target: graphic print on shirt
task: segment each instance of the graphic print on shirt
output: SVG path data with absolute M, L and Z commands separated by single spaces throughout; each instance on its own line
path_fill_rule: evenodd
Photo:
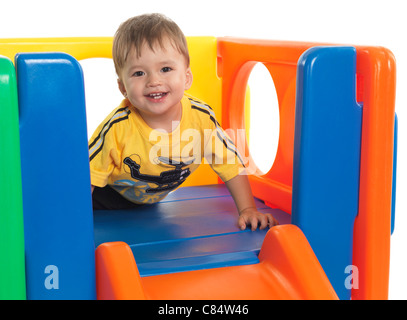
M 171 159 L 164 157 L 158 157 L 159 164 L 168 166 L 170 170 L 162 171 L 159 176 L 145 174 L 141 173 L 141 165 L 134 160 L 130 157 L 126 157 L 122 162 L 129 167 L 131 176 L 134 180 L 143 181 L 147 183 L 153 183 L 157 185 L 156 187 L 148 187 L 145 191 L 148 193 L 155 193 L 159 192 L 172 190 L 176 188 L 185 181 L 187 177 L 191 174 L 190 168 L 184 168 L 190 165 L 195 160 L 194 158 L 185 163 L 181 161 L 175 161 Z
M 180 186 L 205 159 L 222 180 L 228 180 L 240 172 L 244 164 L 233 142 L 220 126 L 211 107 L 203 102 L 186 95 L 182 101 L 183 111 L 189 116 L 182 118 L 186 121 L 179 124 L 179 131 L 161 141 L 165 135 L 159 136 L 153 150 L 150 143 L 157 140 L 151 139 L 151 130 L 138 117 L 134 109 L 126 99 L 101 123 L 91 138 L 89 144 L 89 153 L 91 173 L 91 179 L 95 185 L 102 186 L 108 184 L 124 197 L 129 200 L 136 203 L 155 203 L 165 198 L 167 194 Z M 177 148 L 170 150 L 169 146 Z

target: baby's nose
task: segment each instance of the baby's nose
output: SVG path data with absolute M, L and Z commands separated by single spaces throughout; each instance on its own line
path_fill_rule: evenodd
M 161 84 L 161 80 L 159 76 L 155 75 L 151 75 L 149 78 L 148 85 L 149 87 L 153 87 L 158 86 Z

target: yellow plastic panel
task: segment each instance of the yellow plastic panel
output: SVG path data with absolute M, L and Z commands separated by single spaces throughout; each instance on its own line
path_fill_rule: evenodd
M 67 53 L 79 60 L 90 58 L 112 58 L 112 37 L 80 37 L 78 38 L 32 38 L 10 39 L 0 39 L 0 53 L 5 56 L 13 60 L 16 53 L 23 52 L 62 52 Z
M 189 94 L 198 98 L 204 101 L 211 106 L 215 113 L 218 121 L 222 124 L 222 113 L 221 106 L 222 102 L 221 89 L 221 80 L 217 75 L 217 41 L 215 37 L 189 37 L 187 38 L 191 61 L 191 68 L 193 76 L 193 82 L 192 86 L 188 91 Z M 218 183 L 218 178 L 208 164 L 203 163 L 186 181 L 182 186 L 214 184 Z

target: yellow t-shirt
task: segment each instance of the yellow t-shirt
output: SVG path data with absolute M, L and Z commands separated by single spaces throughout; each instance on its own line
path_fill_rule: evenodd
M 182 116 L 180 122 L 173 124 L 173 131 L 169 133 L 163 131 L 152 129 L 147 125 L 138 112 L 127 99 L 123 100 L 119 107 L 112 111 L 109 115 L 95 131 L 90 140 L 89 147 L 91 184 L 102 188 L 108 184 L 128 200 L 137 203 L 153 203 L 159 201 L 185 181 L 188 176 L 204 161 L 210 164 L 213 169 L 224 182 L 236 176 L 244 167 L 235 146 L 216 120 L 214 112 L 207 104 L 192 97 L 185 95 L 181 101 L 182 107 Z

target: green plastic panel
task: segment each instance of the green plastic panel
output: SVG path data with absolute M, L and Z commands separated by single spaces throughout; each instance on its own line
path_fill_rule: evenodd
M 0 56 L 0 299 L 7 300 L 26 299 L 25 274 L 24 247 L 24 235 L 22 201 L 19 131 L 18 108 L 17 90 L 15 70 L 13 63 L 7 58 Z

